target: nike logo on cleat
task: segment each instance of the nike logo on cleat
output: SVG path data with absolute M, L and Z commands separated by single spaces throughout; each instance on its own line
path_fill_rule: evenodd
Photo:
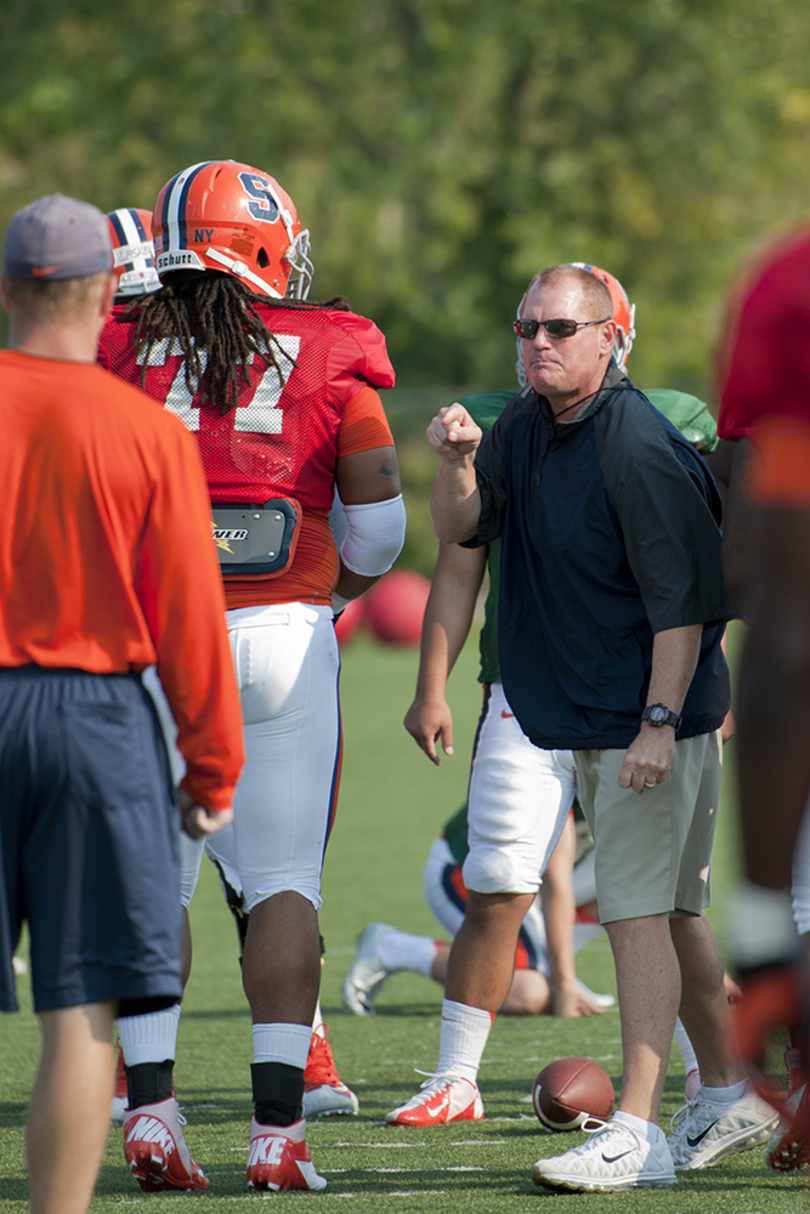
M 624 1157 L 632 1153 L 633 1148 L 631 1148 L 614 1156 L 609 1157 L 602 1153 L 602 1158 L 604 1162 L 609 1164 L 615 1162 Z
M 503 719 L 514 718 L 515 714 L 511 712 L 507 712 L 506 710 L 502 710 L 501 715 Z
M 696 1147 L 706 1136 L 717 1123 L 718 1118 L 716 1121 L 712 1123 L 703 1131 L 700 1134 L 693 1138 L 687 1134 L 687 1141 L 690 1147 Z
M 428 1115 L 434 1118 L 438 1116 L 447 1109 L 447 1102 L 443 1102 L 440 1106 L 434 1109 L 428 1107 L 427 1109 Z

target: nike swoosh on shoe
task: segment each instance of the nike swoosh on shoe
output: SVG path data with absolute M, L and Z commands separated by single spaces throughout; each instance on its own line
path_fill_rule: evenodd
M 694 1138 L 687 1135 L 687 1141 L 690 1147 L 694 1147 L 698 1145 L 714 1127 L 719 1119 L 716 1119 L 715 1122 L 711 1123 L 707 1128 Z

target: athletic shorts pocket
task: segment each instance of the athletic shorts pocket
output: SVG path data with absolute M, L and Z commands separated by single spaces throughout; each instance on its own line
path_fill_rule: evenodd
M 88 806 L 131 804 L 146 799 L 149 794 L 149 782 L 144 767 L 145 751 L 143 737 L 145 706 L 119 703 L 80 703 L 64 705 L 62 713 L 62 726 L 69 783 L 72 797 Z

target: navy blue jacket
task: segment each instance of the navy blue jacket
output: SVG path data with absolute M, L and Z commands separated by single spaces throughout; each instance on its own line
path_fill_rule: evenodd
M 651 673 L 653 637 L 657 632 L 700 623 L 704 626 L 698 666 L 684 704 L 679 739 L 702 734 L 720 727 L 730 703 L 728 671 L 721 647 L 724 624 L 735 612 L 725 593 L 720 563 L 721 504 L 716 485 L 701 456 L 612 363 L 599 394 L 571 421 L 554 422 L 547 401 L 528 387 L 509 404 L 483 440 L 475 459 L 482 506 L 478 534 L 469 546 L 486 544 L 502 536 L 498 640 L 505 693 L 525 734 L 541 748 L 625 748 L 637 737 Z

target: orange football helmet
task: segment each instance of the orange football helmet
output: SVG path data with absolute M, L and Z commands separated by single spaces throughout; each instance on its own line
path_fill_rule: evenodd
M 116 297 L 129 297 L 149 293 L 160 289 L 161 284 L 155 267 L 152 234 L 152 212 L 137 208 L 123 208 L 107 213 L 113 249 L 114 269 L 117 278 Z
M 155 207 L 154 226 L 156 265 L 161 276 L 177 270 L 211 270 L 228 273 L 246 284 L 252 291 L 278 298 L 307 299 L 313 271 L 309 256 L 310 244 L 309 231 L 301 228 L 294 203 L 274 178 L 252 166 L 234 161 L 212 161 L 195 164 L 173 177 L 160 191 Z
M 604 269 L 588 263 L 575 262 L 570 265 L 589 271 L 604 282 L 608 289 L 613 304 L 614 320 L 617 326 L 617 334 L 614 345 L 614 359 L 621 370 L 625 367 L 636 335 L 634 324 L 636 307 L 630 303 L 626 292 L 618 279 Z

